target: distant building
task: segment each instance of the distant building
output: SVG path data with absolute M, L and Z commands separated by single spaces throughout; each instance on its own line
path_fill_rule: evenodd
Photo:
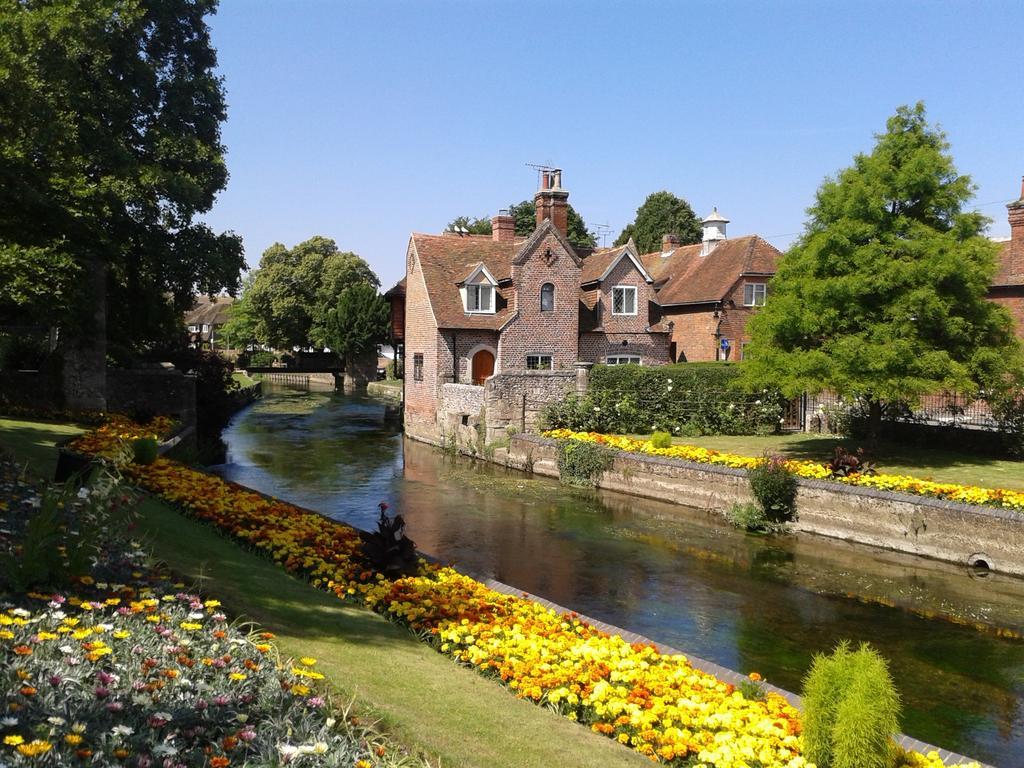
M 219 342 L 219 331 L 229 318 L 229 310 L 235 300 L 232 296 L 220 296 L 210 297 L 206 295 L 196 296 L 195 305 L 184 315 L 184 321 L 189 338 L 189 343 L 192 348 L 210 349 L 224 346 Z
M 1011 234 L 1010 239 L 1001 244 L 997 272 L 988 294 L 989 298 L 1007 309 L 1013 317 L 1018 337 L 1024 340 L 1024 180 L 1022 180 L 1021 195 L 1019 199 L 1007 205 Z
M 596 363 L 658 365 L 680 360 L 737 360 L 746 340 L 744 326 L 751 312 L 766 301 L 767 284 L 782 254 L 756 235 L 727 240 L 724 219 L 715 211 L 704 220 L 704 242 L 680 247 L 677 238 L 666 234 L 662 251 L 641 255 L 632 240 L 620 247 L 592 249 L 573 246 L 567 241 L 568 192 L 561 187 L 561 170 L 543 171 L 541 188 L 536 194 L 536 229 L 528 238 L 516 237 L 514 218 L 504 211 L 492 218 L 492 236 L 461 233 L 412 234 L 407 248 L 405 280 L 385 294 L 392 306 L 392 333 L 405 344 L 406 420 L 434 420 L 441 386 L 446 383 L 481 384 L 496 372 L 568 370 L 579 361 Z

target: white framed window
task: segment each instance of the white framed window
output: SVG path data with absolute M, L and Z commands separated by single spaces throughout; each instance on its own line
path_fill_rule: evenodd
M 188 328 L 189 332 L 194 333 L 198 332 L 198 326 L 194 325 L 189 325 Z
M 527 370 L 552 370 L 553 366 L 553 359 L 551 354 L 539 354 L 535 355 L 526 355 L 526 366 Z
M 762 306 L 765 304 L 767 287 L 765 283 L 744 283 L 744 306 Z
M 618 355 L 614 356 L 606 356 L 606 365 L 625 365 L 630 364 L 641 365 L 641 357 L 636 355 Z
M 634 286 L 615 286 L 612 290 L 612 315 L 637 315 L 637 288 Z
M 466 304 L 467 312 L 474 313 L 494 313 L 494 289 L 492 285 L 484 284 L 470 284 L 466 286 Z

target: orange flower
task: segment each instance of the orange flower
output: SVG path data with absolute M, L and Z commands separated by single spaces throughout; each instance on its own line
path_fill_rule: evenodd
M 27 656 L 33 653 L 31 647 L 24 645 L 18 645 L 13 648 L 14 653 L 18 655 Z
M 230 764 L 230 759 L 226 757 L 222 756 L 218 756 L 211 759 L 210 764 L 212 768 L 224 768 Z
M 34 696 L 37 692 L 37 688 L 30 686 L 23 686 L 20 690 L 20 692 L 23 696 L 28 697 Z

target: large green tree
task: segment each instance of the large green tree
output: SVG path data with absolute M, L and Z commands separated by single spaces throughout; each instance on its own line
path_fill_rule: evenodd
M 209 292 L 236 288 L 244 263 L 240 239 L 231 234 L 217 234 L 196 218 L 209 209 L 228 179 L 219 127 L 225 116 L 225 100 L 205 17 L 215 11 L 216 0 L 0 0 L 0 278 L 0 315 L 61 326 L 64 339 L 102 366 L 107 332 L 118 350 L 141 350 L 166 331 L 169 319 L 189 307 L 196 289 Z
M 927 122 L 924 105 L 899 107 L 869 154 L 857 154 L 852 166 L 821 184 L 802 236 L 784 257 L 770 285 L 769 301 L 750 323 L 752 340 L 744 355 L 743 378 L 749 386 L 780 386 L 786 394 L 831 390 L 866 404 L 875 436 L 887 407 L 947 389 L 969 394 L 1008 387 L 1021 371 L 1021 352 L 1007 312 L 984 298 L 996 268 L 996 246 L 981 235 L 987 221 L 980 213 L 963 210 L 974 191 L 970 178 L 956 171 L 944 133 Z
M 337 298 L 334 308 L 328 312 L 326 323 L 326 341 L 331 350 L 341 356 L 346 363 L 373 352 L 377 344 L 385 340 L 390 317 L 389 306 L 374 286 L 360 281 L 344 289 Z
M 596 244 L 596 237 L 587 230 L 587 226 L 582 216 L 569 204 L 567 215 L 567 239 L 574 245 L 592 249 Z M 515 234 L 520 237 L 527 237 L 533 233 L 536 228 L 536 209 L 534 201 L 525 200 L 519 203 L 509 206 L 509 212 L 515 219 Z M 457 232 L 459 228 L 467 230 L 468 234 L 487 235 L 492 234 L 491 219 L 460 216 L 448 223 L 447 230 Z
M 640 253 L 648 253 L 660 250 L 663 235 L 668 234 L 678 235 L 682 244 L 700 243 L 702 236 L 702 227 L 700 221 L 687 201 L 667 191 L 660 191 L 650 194 L 637 210 L 635 219 L 623 229 L 614 244 L 623 246 L 632 237 Z
M 251 285 L 243 295 L 241 312 L 253 318 L 254 337 L 259 341 L 280 349 L 327 346 L 327 321 L 330 311 L 335 308 L 339 295 L 348 287 L 358 284 L 367 284 L 375 289 L 379 287 L 379 279 L 366 262 L 356 254 L 339 250 L 334 240 L 320 236 L 315 236 L 289 249 L 278 242 L 271 246 L 262 255 L 259 269 L 253 277 Z

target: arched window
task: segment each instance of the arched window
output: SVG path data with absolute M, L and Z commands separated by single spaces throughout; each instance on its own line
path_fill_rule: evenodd
M 545 283 L 541 289 L 541 297 L 540 308 L 542 312 L 554 310 L 554 297 L 555 289 L 553 283 Z

